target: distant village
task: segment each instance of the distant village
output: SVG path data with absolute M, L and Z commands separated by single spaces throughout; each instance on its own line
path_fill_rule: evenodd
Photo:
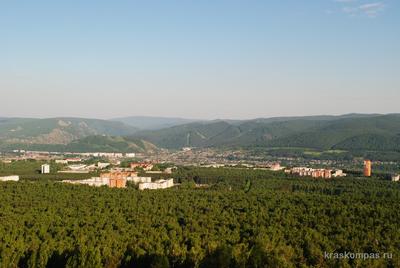
M 57 170 L 57 173 L 72 174 L 86 174 L 94 172 L 98 172 L 98 176 L 85 179 L 70 179 L 62 180 L 62 183 L 81 185 L 87 185 L 97 187 L 106 186 L 112 188 L 125 188 L 129 184 L 133 185 L 140 190 L 153 190 L 170 188 L 176 185 L 173 178 L 159 179 L 153 181 L 151 176 L 140 176 L 138 171 L 142 171 L 149 175 L 154 174 L 164 174 L 163 178 L 172 174 L 174 168 L 170 167 L 160 170 L 153 170 L 154 164 L 158 162 L 147 159 L 144 161 L 131 161 L 129 167 L 120 167 L 121 160 L 130 159 L 137 157 L 136 153 L 109 153 L 103 152 L 69 153 L 31 151 L 15 150 L 13 157 L 1 157 L 3 163 L 9 163 L 16 161 L 31 159 L 45 161 L 51 161 L 64 167 L 62 170 Z M 255 163 L 245 163 L 242 161 L 231 161 L 220 163 L 201 163 L 195 162 L 182 164 L 187 165 L 214 168 L 233 167 L 260 170 L 267 170 L 275 172 L 282 172 L 292 176 L 327 179 L 345 177 L 348 175 L 341 169 L 335 168 L 315 168 L 304 166 L 296 166 L 289 168 L 282 166 L 279 162 Z M 372 162 L 369 160 L 364 160 L 363 177 L 371 177 L 372 173 Z M 0 176 L 0 181 L 19 181 L 19 175 Z M 47 163 L 41 166 L 40 174 L 51 174 L 51 166 Z M 107 159 L 107 162 L 99 161 L 95 163 L 85 164 L 85 160 L 95 158 Z M 400 174 L 394 174 L 390 179 L 395 182 L 400 182 Z M 191 153 L 191 148 L 183 148 L 182 152 L 185 154 Z

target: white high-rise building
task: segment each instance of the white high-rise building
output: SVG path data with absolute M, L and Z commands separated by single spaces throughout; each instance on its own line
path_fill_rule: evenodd
M 41 173 L 44 174 L 49 174 L 50 172 L 50 165 L 46 164 L 43 164 L 41 167 Z

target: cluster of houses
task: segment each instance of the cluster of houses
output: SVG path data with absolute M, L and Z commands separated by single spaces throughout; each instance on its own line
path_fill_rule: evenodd
M 286 169 L 284 172 L 287 174 L 292 174 L 304 177 L 304 176 L 316 178 L 322 178 L 326 179 L 338 177 L 346 177 L 344 176 L 348 175 L 341 170 L 323 169 L 318 169 L 303 167 L 294 167 L 290 169 Z
M 66 183 L 77 184 L 83 184 L 87 185 L 100 187 L 101 186 L 107 186 L 111 188 L 125 188 L 128 182 L 135 184 L 139 190 L 152 189 L 164 189 L 169 188 L 175 186 L 172 178 L 167 179 L 163 179 L 157 180 L 152 182 L 152 177 L 142 177 L 138 176 L 137 172 L 131 171 L 123 171 L 115 170 L 109 172 L 103 173 L 98 177 L 94 177 L 89 179 L 77 180 L 63 180 L 62 182 Z
M 137 155 L 134 153 L 125 153 L 127 154 L 119 153 L 115 153 L 97 152 L 91 152 L 87 153 L 79 153 L 77 154 L 86 157 L 97 157 L 114 158 L 122 158 L 124 157 L 129 158 L 133 158 Z
M 151 171 L 153 168 L 154 167 L 153 164 L 145 162 L 134 162 L 130 164 L 131 169 L 135 170 L 138 169 L 143 169 L 145 171 Z

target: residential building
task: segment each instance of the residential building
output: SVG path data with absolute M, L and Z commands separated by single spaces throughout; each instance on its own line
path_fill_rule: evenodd
M 332 173 L 332 177 L 344 177 L 348 175 L 342 171 L 344 170 L 335 170 L 333 174 Z
M 275 163 L 271 165 L 269 169 L 272 171 L 279 171 L 284 169 L 285 168 L 281 166 L 280 163 Z
M 291 169 L 286 169 L 284 172 L 287 174 L 293 174 L 304 177 L 305 176 L 316 178 L 322 178 L 329 179 L 333 177 L 343 177 L 347 175 L 341 170 L 337 170 L 333 171 L 332 169 L 316 169 L 304 167 L 294 167 Z
M 58 173 L 77 173 L 81 174 L 88 173 L 90 172 L 90 168 L 86 165 L 82 164 L 77 164 L 73 165 L 69 165 L 67 170 L 58 171 Z
M 101 169 L 108 168 L 106 167 L 110 166 L 110 163 L 106 163 L 98 162 L 97 165 L 98 168 Z
M 8 176 L 0 177 L 0 181 L 19 181 L 19 176 L 15 175 L 10 175 L 12 176 Z
M 151 177 L 140 177 L 135 176 L 131 177 L 126 177 L 127 181 L 133 182 L 134 184 L 145 183 L 150 183 L 152 179 Z
M 393 175 L 392 177 L 392 181 L 395 182 L 399 182 L 400 180 L 400 174 L 396 175 Z
M 110 177 L 108 186 L 111 188 L 125 188 L 126 186 L 126 181 L 128 180 L 121 178 L 111 178 Z
M 136 172 L 132 172 L 114 171 L 110 171 L 112 172 L 102 173 L 100 175 L 101 178 L 118 179 L 125 179 L 125 180 L 129 177 L 136 177 L 137 175 L 137 173 Z
M 68 159 L 64 159 L 69 163 L 71 162 L 72 163 L 80 162 L 83 160 L 80 158 L 66 158 Z
M 45 164 L 41 165 L 41 173 L 44 174 L 49 174 L 50 172 L 50 165 L 48 164 Z
M 54 163 L 59 164 L 68 164 L 68 160 L 62 160 L 64 159 L 61 160 L 59 159 L 54 161 L 56 162 Z
M 332 176 L 332 170 L 324 169 L 314 169 L 316 170 L 312 170 L 311 173 L 313 178 L 331 178 Z
M 79 184 L 83 184 L 91 186 L 95 186 L 97 187 L 109 185 L 109 179 L 107 178 L 93 177 L 93 178 L 81 180 L 65 180 L 61 181 L 64 183 Z
M 85 170 L 87 169 L 87 165 L 82 164 L 79 164 L 75 165 L 70 165 L 67 167 L 71 170 Z
M 173 179 L 171 178 L 172 179 L 162 180 L 158 180 L 154 182 L 142 183 L 139 184 L 139 190 L 143 190 L 148 189 L 152 190 L 159 189 L 164 189 L 169 188 L 174 186 Z
M 365 177 L 371 177 L 372 169 L 372 162 L 369 160 L 365 160 L 364 163 L 364 172 L 363 172 Z
M 326 179 L 332 178 L 332 170 L 326 169 L 323 170 L 322 178 L 328 178 Z
M 93 178 L 81 180 L 63 180 L 62 182 L 66 183 L 77 184 L 81 184 L 98 187 L 103 186 L 107 186 L 111 188 L 125 188 L 126 186 L 126 181 L 128 180 L 121 178 L 117 178 L 97 177 L 93 177 Z

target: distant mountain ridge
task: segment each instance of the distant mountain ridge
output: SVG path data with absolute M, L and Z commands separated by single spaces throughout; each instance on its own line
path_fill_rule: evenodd
M 133 136 L 145 139 L 158 146 L 171 149 L 176 149 L 187 146 L 192 147 L 219 147 L 223 146 L 236 147 L 256 146 L 265 147 L 294 147 L 324 149 L 343 149 L 350 148 L 366 150 L 380 150 L 384 148 L 391 148 L 395 150 L 400 150 L 399 136 L 400 132 L 400 114 L 379 115 L 375 114 L 366 115 L 360 114 L 348 114 L 350 115 L 334 116 L 292 117 L 259 119 L 239 121 L 232 123 L 222 120 L 207 122 L 197 122 L 154 131 L 139 131 Z
M 337 116 L 324 115 L 320 116 L 260 118 L 249 120 L 216 120 L 181 123 L 188 119 L 170 120 L 170 118 L 152 118 L 141 127 L 152 127 L 166 123 L 179 125 L 153 130 L 139 130 L 135 127 L 117 121 L 75 118 L 56 118 L 42 119 L 20 118 L 0 118 L 0 149 L 23 148 L 51 148 L 55 150 L 88 151 L 127 151 L 131 150 L 139 152 L 154 151 L 158 148 L 177 149 L 184 147 L 213 147 L 246 148 L 250 147 L 273 148 L 308 148 L 320 150 L 377 151 L 391 151 L 400 152 L 400 114 L 349 114 Z
M 166 128 L 175 126 L 189 123 L 199 121 L 203 121 L 205 120 L 188 119 L 184 118 L 172 117 L 161 117 L 141 116 L 133 116 L 129 117 L 125 117 L 112 119 L 112 121 L 122 122 L 123 123 L 137 128 L 143 130 L 153 130 Z

